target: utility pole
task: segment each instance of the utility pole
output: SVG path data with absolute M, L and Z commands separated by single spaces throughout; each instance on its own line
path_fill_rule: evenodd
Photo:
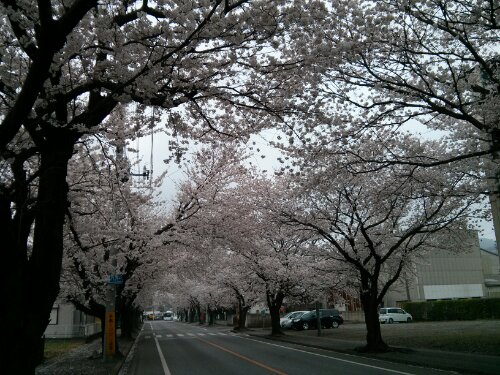
M 105 361 L 111 360 L 115 357 L 117 349 L 116 340 L 116 308 L 117 286 L 124 283 L 123 275 L 117 273 L 117 257 L 118 249 L 117 245 L 113 245 L 110 250 L 109 257 L 111 261 L 111 272 L 107 281 L 108 285 L 106 296 L 105 314 L 104 351 L 103 356 Z M 116 137 L 116 171 L 117 175 L 116 182 L 116 188 L 119 189 L 119 184 L 128 182 L 131 176 L 139 176 L 149 180 L 153 173 L 152 168 L 153 158 L 152 154 L 153 140 L 153 132 L 151 129 L 151 166 L 149 171 L 144 165 L 142 173 L 132 173 L 128 162 L 124 152 L 126 144 L 122 133 Z M 113 214 L 116 225 L 120 225 L 120 221 L 124 218 L 122 211 L 122 205 L 119 198 L 113 198 Z M 120 111 L 119 126 L 123 127 L 124 121 L 124 113 Z M 153 114 L 151 128 L 152 129 L 154 122 L 154 111 Z M 153 317 L 154 315 L 154 306 L 153 308 Z
M 116 294 L 117 285 L 124 283 L 121 275 L 117 274 L 117 261 L 116 256 L 118 251 L 117 247 L 114 243 L 111 247 L 109 257 L 111 261 L 111 274 L 109 275 L 107 292 L 106 297 L 104 351 L 104 361 L 108 361 L 114 358 L 116 354 Z M 123 175 L 123 170 L 128 171 L 128 167 L 125 165 L 124 154 L 125 141 L 119 137 L 116 141 L 116 157 L 117 177 L 116 181 L 117 189 L 120 182 L 126 182 L 129 176 Z M 121 219 L 120 204 L 119 199 L 113 199 L 113 219 L 118 226 Z
M 317 327 L 317 336 L 321 336 L 321 319 L 319 305 L 319 301 L 316 301 L 316 309 Z

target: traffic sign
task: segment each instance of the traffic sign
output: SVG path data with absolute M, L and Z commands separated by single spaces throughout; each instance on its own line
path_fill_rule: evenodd
M 123 280 L 123 276 L 121 275 L 110 275 L 109 277 L 108 284 L 120 285 L 124 283 Z

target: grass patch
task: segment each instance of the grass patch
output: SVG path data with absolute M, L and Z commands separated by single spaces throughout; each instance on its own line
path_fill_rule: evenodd
M 390 337 L 386 338 L 386 342 L 390 345 L 397 346 L 409 346 L 417 348 L 431 349 L 461 352 L 476 353 L 500 356 L 500 336 L 497 334 L 477 334 L 479 333 L 456 334 L 442 333 L 438 335 L 427 335 L 414 336 L 410 339 L 401 337 Z
M 86 343 L 84 339 L 46 339 L 44 349 L 44 359 L 49 360 L 58 357 Z

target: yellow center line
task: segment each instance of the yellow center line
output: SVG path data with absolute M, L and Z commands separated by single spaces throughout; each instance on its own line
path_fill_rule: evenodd
M 287 375 L 287 374 L 283 372 L 268 366 L 262 363 L 242 355 L 231 350 L 206 340 L 197 337 L 197 339 L 207 344 L 217 348 L 221 350 L 231 354 L 239 358 L 255 365 L 263 368 L 273 373 L 280 375 Z

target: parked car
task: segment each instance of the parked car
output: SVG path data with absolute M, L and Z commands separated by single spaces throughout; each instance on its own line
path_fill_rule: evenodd
M 400 308 L 394 307 L 388 307 L 384 308 L 380 308 L 379 313 L 379 323 L 386 323 L 391 324 L 394 322 L 410 322 L 413 320 L 412 315 L 408 313 L 404 310 Z
M 308 312 L 309 311 L 293 311 L 295 312 L 290 312 L 281 318 L 280 319 L 280 326 L 283 328 L 290 328 L 292 324 L 292 320 L 295 319 L 299 318 L 299 317 Z
M 322 328 L 338 328 L 344 321 L 341 315 L 338 310 L 334 309 L 319 309 L 320 316 L 320 320 Z M 306 313 L 302 315 L 298 318 L 292 319 L 292 329 L 303 330 L 317 328 L 317 320 L 316 311 L 314 310 Z

